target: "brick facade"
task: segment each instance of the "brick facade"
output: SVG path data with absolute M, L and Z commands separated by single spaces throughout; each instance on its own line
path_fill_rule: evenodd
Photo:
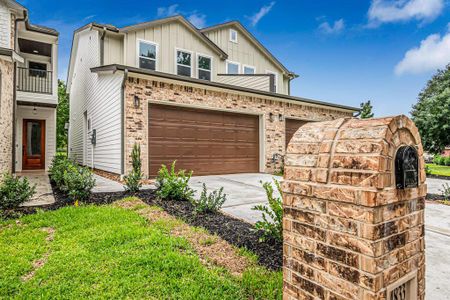
M 0 174 L 12 171 L 12 149 L 13 143 L 12 139 L 13 127 L 13 91 L 14 87 L 13 83 L 14 71 L 14 64 L 1 58 L 0 59 L 0 130 Z
M 390 299 L 390 289 L 406 280 L 411 293 L 406 299 L 424 299 L 425 290 L 424 213 L 426 190 L 422 144 L 416 127 L 406 116 L 367 120 L 341 119 L 305 125 L 296 133 L 288 146 L 283 191 L 284 218 L 283 222 L 284 236 L 283 274 L 284 278 L 284 299 Z M 417 188 L 396 189 L 394 170 L 396 150 L 403 145 L 415 146 L 419 157 L 419 184 Z
M 265 172 L 273 172 L 279 170 L 282 164 L 281 159 L 274 163 L 272 161 L 273 155 L 277 153 L 283 155 L 285 154 L 285 120 L 279 121 L 279 113 L 285 118 L 293 117 L 319 121 L 351 116 L 351 112 L 304 104 L 297 104 L 268 99 L 258 95 L 252 96 L 239 94 L 239 92 L 228 90 L 215 90 L 210 87 L 196 87 L 179 84 L 167 83 L 162 81 L 133 78 L 128 78 L 125 89 L 125 153 L 127 162 L 125 173 L 130 169 L 131 163 L 130 156 L 133 145 L 137 142 L 141 145 L 144 172 L 148 176 L 148 146 L 147 141 L 148 133 L 147 129 L 148 119 L 148 102 L 150 101 L 170 104 L 191 105 L 198 108 L 228 110 L 264 115 L 265 155 Z M 134 96 L 138 96 L 141 103 L 139 108 L 134 108 Z M 269 117 L 270 112 L 274 116 L 272 122 Z

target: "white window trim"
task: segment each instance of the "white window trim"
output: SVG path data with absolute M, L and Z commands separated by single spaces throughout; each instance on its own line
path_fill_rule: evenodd
M 213 81 L 213 58 L 212 56 L 200 53 L 196 53 L 196 67 L 197 79 L 199 79 L 199 70 L 208 71 L 210 71 L 211 75 L 210 77 L 210 81 Z M 199 68 L 198 64 L 200 55 L 202 57 L 209 58 L 210 60 L 210 70 L 203 69 Z
M 241 74 L 241 64 L 238 62 L 232 61 L 230 60 L 226 60 L 226 74 L 230 74 L 228 72 L 228 65 L 229 63 L 238 65 L 238 73 L 236 74 Z
M 137 68 L 140 68 L 139 60 L 140 58 L 140 42 L 148 44 L 153 45 L 156 47 L 155 68 L 155 72 L 159 70 L 159 58 L 158 60 L 159 52 L 159 44 L 155 42 L 147 40 L 141 39 L 137 39 L 136 44 L 136 64 Z M 147 59 L 152 60 L 151 58 L 143 57 L 143 58 Z
M 277 94 L 278 90 L 278 73 L 270 70 L 266 70 L 266 72 L 265 70 L 266 74 L 271 74 L 275 75 L 275 91 Z
M 178 75 L 177 65 L 178 67 L 177 58 L 177 51 L 179 51 L 189 53 L 191 54 L 191 62 L 190 69 L 191 67 L 190 74 L 191 79 L 193 76 L 193 69 L 195 65 L 194 52 L 192 51 L 180 48 L 175 48 L 174 55 L 174 64 L 175 68 L 174 73 L 176 75 Z M 186 65 L 182 65 L 180 66 L 185 66 L 186 68 Z
M 229 29 L 229 38 L 230 42 L 232 42 L 237 44 L 238 42 L 238 34 L 237 30 L 233 29 Z M 236 38 L 234 41 L 232 38 L 232 32 L 235 32 L 236 34 Z
M 250 65 L 244 65 L 246 64 L 242 65 L 242 74 L 246 74 L 245 72 L 245 68 L 249 68 L 253 69 L 254 73 L 252 74 L 256 74 L 256 69 L 255 67 Z

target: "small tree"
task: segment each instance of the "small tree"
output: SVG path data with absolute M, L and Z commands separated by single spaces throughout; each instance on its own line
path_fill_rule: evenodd
M 363 119 L 373 118 L 374 114 L 372 111 L 373 107 L 370 100 L 366 101 L 368 102 L 364 102 L 360 104 L 361 111 L 360 118 Z
M 142 171 L 141 153 L 140 146 L 139 144 L 135 143 L 133 147 L 131 155 L 132 163 L 132 170 L 129 175 L 124 177 L 125 183 L 125 190 L 134 193 L 138 192 L 142 185 L 141 181 L 143 176 Z
M 66 85 L 64 81 L 58 79 L 58 95 L 57 118 L 57 148 L 67 148 L 67 131 L 65 125 L 69 120 L 69 98 L 66 89 Z

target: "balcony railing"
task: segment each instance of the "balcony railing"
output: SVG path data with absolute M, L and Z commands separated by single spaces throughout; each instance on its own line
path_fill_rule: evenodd
M 17 70 L 17 90 L 19 91 L 37 93 L 52 94 L 53 72 L 51 71 L 33 69 L 18 67 Z

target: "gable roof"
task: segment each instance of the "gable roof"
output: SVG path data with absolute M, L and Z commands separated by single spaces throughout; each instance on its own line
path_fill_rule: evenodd
M 206 33 L 227 27 L 231 27 L 234 26 L 238 28 L 250 40 L 256 45 L 258 49 L 262 51 L 270 60 L 281 68 L 285 72 L 288 77 L 295 78 L 299 76 L 293 72 L 289 71 L 269 50 L 258 41 L 255 36 L 248 31 L 239 21 L 230 21 L 220 24 L 211 26 L 200 30 L 202 33 Z
M 128 32 L 147 28 L 171 22 L 178 21 L 184 25 L 199 38 L 207 44 L 218 54 L 221 59 L 227 59 L 228 55 L 219 47 L 213 42 L 204 34 L 190 22 L 180 15 L 176 15 L 169 17 L 155 20 L 136 24 L 134 25 L 124 27 L 119 29 L 120 32 Z

